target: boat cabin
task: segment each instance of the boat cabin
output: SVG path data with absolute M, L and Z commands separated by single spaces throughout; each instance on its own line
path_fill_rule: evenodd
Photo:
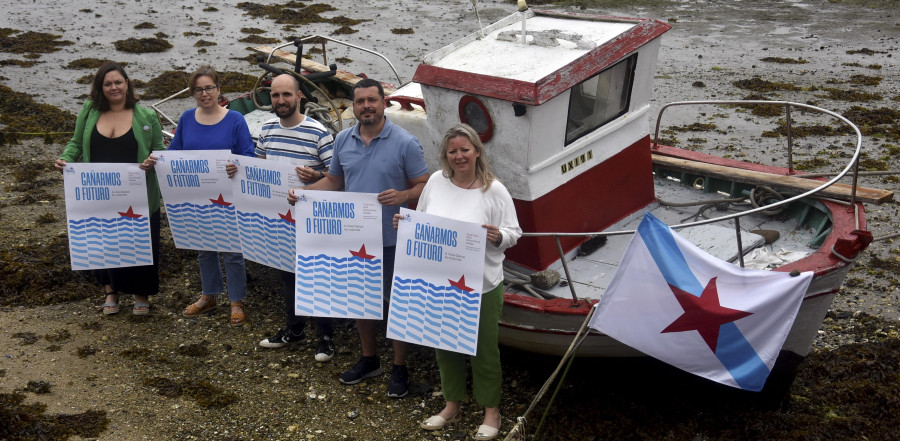
M 657 20 L 604 17 L 529 9 L 512 15 L 427 56 L 410 83 L 388 96 L 389 107 L 386 116 L 422 140 L 430 170 L 438 170 L 439 141 L 447 128 L 461 121 L 475 128 L 484 144 L 489 165 L 513 196 L 522 230 L 536 232 L 570 232 L 601 231 L 654 201 L 648 120 L 651 86 L 662 34 L 671 27 Z M 506 254 L 509 260 L 530 270 L 543 270 L 559 259 L 556 243 L 552 238 L 524 238 Z M 586 239 L 565 237 L 561 242 L 566 253 L 574 249 Z

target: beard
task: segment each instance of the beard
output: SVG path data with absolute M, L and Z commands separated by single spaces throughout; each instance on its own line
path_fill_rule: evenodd
M 280 118 L 285 118 L 289 117 L 294 114 L 297 110 L 297 106 L 295 102 L 295 104 L 286 106 L 275 106 L 273 109 L 276 115 Z
M 357 119 L 360 125 L 368 126 L 369 125 L 376 125 L 382 120 L 378 116 L 376 112 L 372 112 L 370 113 L 366 113 L 358 116 Z

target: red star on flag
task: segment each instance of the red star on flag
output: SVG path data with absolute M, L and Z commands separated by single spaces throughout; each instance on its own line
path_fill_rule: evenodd
M 718 339 L 720 326 L 753 314 L 749 312 L 743 311 L 720 306 L 716 284 L 715 276 L 708 283 L 699 297 L 670 285 L 669 285 L 685 312 L 660 333 L 692 331 L 696 330 L 715 354 Z

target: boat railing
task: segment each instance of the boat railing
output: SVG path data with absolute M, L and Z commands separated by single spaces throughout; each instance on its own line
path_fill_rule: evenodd
M 326 41 L 328 41 L 354 49 L 371 54 L 380 58 L 389 66 L 397 80 L 399 85 L 402 85 L 404 82 L 395 67 L 386 56 L 376 51 L 350 43 L 338 40 L 330 37 L 317 35 L 302 37 L 298 39 L 300 43 L 320 43 L 323 57 L 323 64 L 327 66 L 328 64 L 326 45 Z M 274 47 L 267 55 L 266 64 L 270 63 L 276 51 L 288 46 L 295 45 L 295 41 L 291 41 Z
M 164 119 L 170 124 L 174 127 L 177 126 L 177 122 L 167 115 L 159 106 L 188 92 L 189 88 L 187 87 L 177 92 L 150 105 L 150 107 L 156 111 L 158 115 Z M 170 140 L 174 137 L 174 133 L 164 130 L 162 130 L 163 135 L 170 139 Z
M 823 113 L 831 116 L 849 126 L 857 136 L 855 151 L 847 165 L 831 179 L 819 186 L 805 192 L 776 202 L 751 209 L 717 217 L 686 223 L 671 225 L 671 229 L 678 229 L 734 220 L 740 267 L 744 267 L 741 238 L 740 218 L 746 216 L 770 210 L 816 194 L 836 183 L 853 169 L 853 186 L 849 204 L 855 211 L 856 229 L 859 229 L 859 218 L 858 207 L 855 201 L 855 196 L 859 158 L 861 153 L 862 135 L 858 127 L 846 118 L 834 112 L 814 106 L 800 103 L 781 101 L 747 100 L 723 100 L 721 101 L 691 101 L 675 102 L 664 105 L 661 109 L 657 121 L 652 149 L 658 148 L 660 121 L 665 110 L 675 106 L 698 105 L 756 105 L 761 104 L 770 105 L 774 104 L 784 105 L 789 116 L 791 107 L 798 107 Z M 573 302 L 579 302 L 565 257 L 565 253 L 560 242 L 560 237 L 588 237 L 630 235 L 634 234 L 637 230 L 620 230 L 616 231 L 584 232 L 524 232 L 523 237 L 552 237 L 555 241 L 562 265 L 567 279 Z M 791 117 L 787 117 L 787 133 L 790 134 Z M 791 146 L 790 135 L 788 135 L 789 163 Z

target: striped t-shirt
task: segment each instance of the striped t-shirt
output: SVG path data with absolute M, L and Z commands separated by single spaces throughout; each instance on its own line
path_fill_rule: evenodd
M 320 122 L 305 116 L 301 123 L 293 127 L 285 127 L 281 125 L 280 118 L 274 118 L 263 124 L 255 149 L 255 153 L 268 159 L 299 166 L 305 166 L 324 173 L 329 167 L 333 152 L 333 138 L 331 134 Z

